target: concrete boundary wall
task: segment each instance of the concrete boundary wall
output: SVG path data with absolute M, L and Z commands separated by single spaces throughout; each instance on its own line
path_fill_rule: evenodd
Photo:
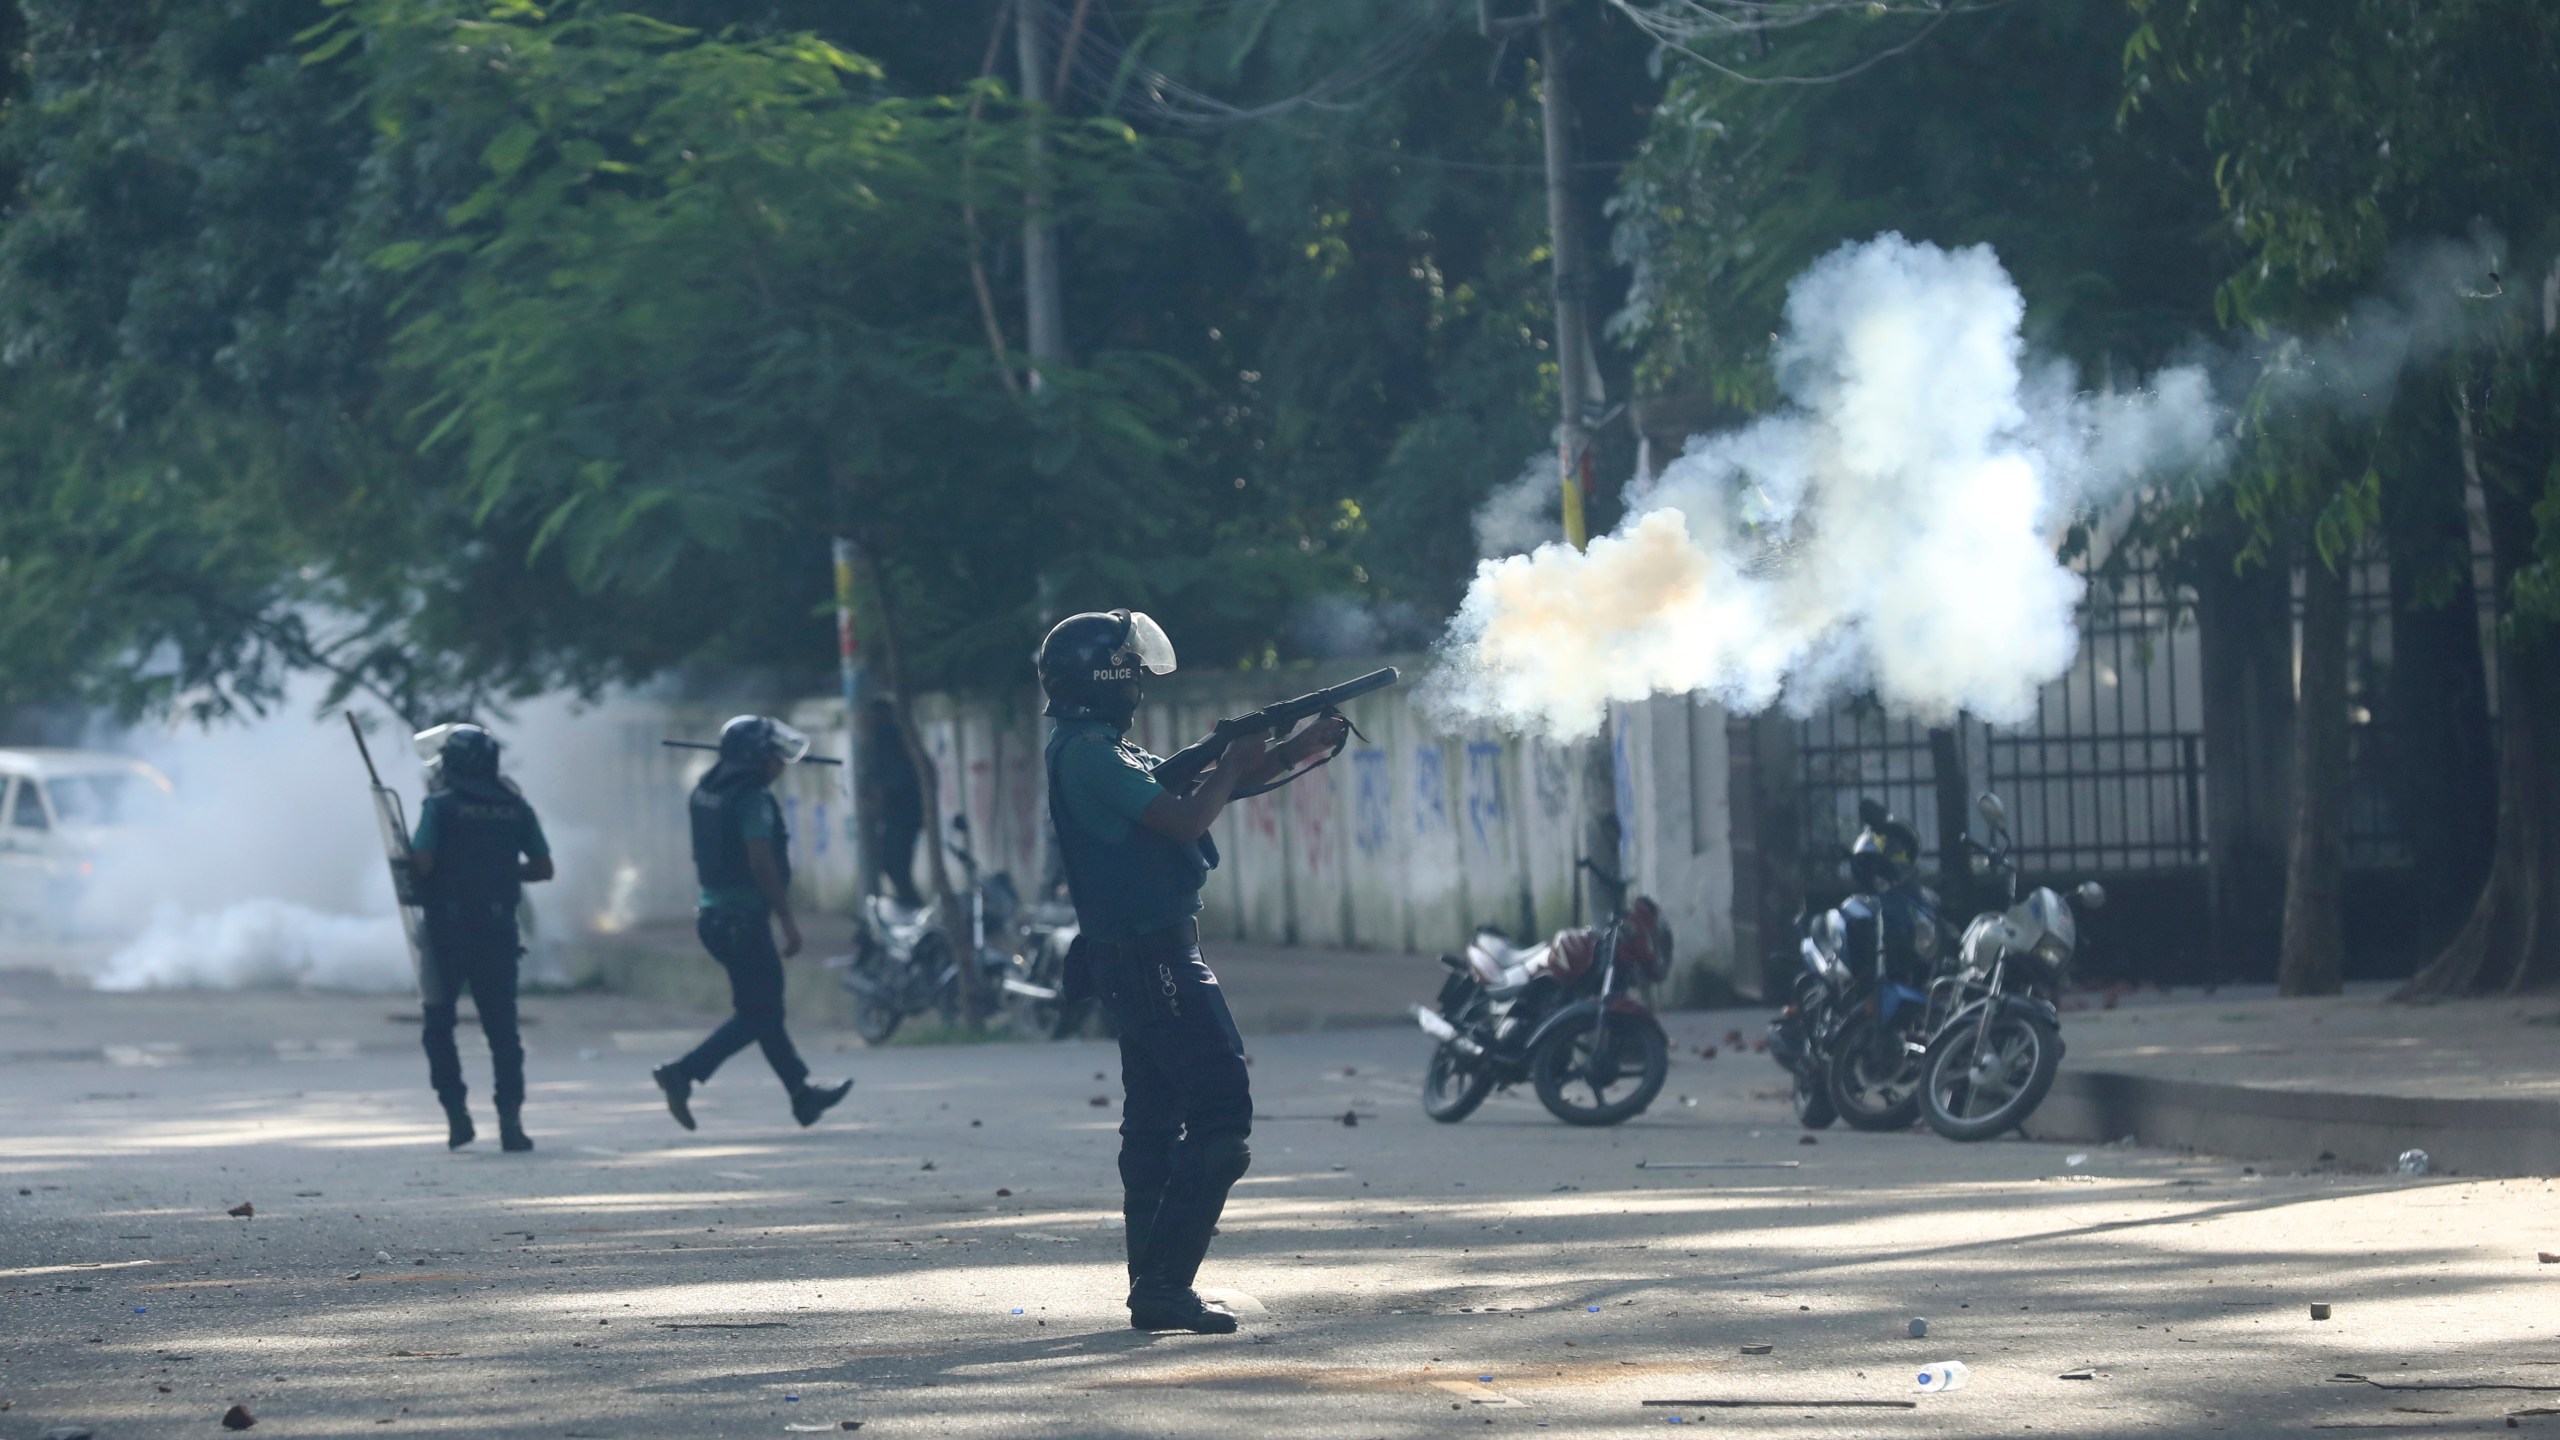
M 1479 923 L 1540 937 L 1585 916 L 1575 868 L 1584 829 L 1577 751 L 1534 738 L 1436 725 L 1418 701 L 1418 663 L 1394 656 L 1274 670 L 1185 672 L 1154 683 L 1133 732 L 1160 755 L 1197 739 L 1217 719 L 1399 662 L 1408 683 L 1355 701 L 1347 711 L 1363 733 L 1336 761 L 1286 789 L 1237 804 L 1212 832 L 1223 858 L 1205 893 L 1204 933 L 1216 939 L 1337 949 L 1434 952 L 1456 948 Z M 1627 872 L 1666 909 L 1683 959 L 1732 975 L 1732 869 L 1723 711 L 1709 704 L 1668 696 L 1617 710 L 1615 755 Z M 600 730 L 610 754 L 578 788 L 576 811 L 594 813 L 614 925 L 688 916 L 693 898 L 682 796 L 708 756 L 659 747 L 661 735 L 710 735 L 727 711 L 624 704 Z M 973 846 L 988 868 L 1008 870 L 1027 893 L 1043 871 L 1046 800 L 1041 751 L 1046 732 L 1034 691 L 994 700 L 923 696 L 917 707 L 924 743 L 939 769 L 941 813 L 967 817 Z M 830 767 L 799 767 L 784 783 L 798 887 L 814 910 L 850 914 L 855 894 L 845 774 Z M 842 704 L 830 697 L 778 708 L 827 754 L 847 752 Z M 811 943 L 832 948 L 823 921 Z

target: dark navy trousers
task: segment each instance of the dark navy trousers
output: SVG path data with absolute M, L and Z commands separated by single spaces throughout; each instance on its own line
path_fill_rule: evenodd
M 784 971 L 773 937 L 769 913 L 761 909 L 714 905 L 698 912 L 697 933 L 706 949 L 727 973 L 733 997 L 733 1013 L 698 1046 L 676 1063 L 680 1072 L 697 1083 L 708 1080 L 724 1061 L 751 1044 L 760 1046 L 769 1065 L 787 1089 L 796 1092 L 804 1087 L 809 1071 L 785 1030 Z
M 467 1091 L 456 1040 L 459 998 L 468 990 L 493 1059 L 493 1099 L 500 1109 L 519 1108 L 525 1096 L 524 1055 L 517 1009 L 518 965 L 522 948 L 512 908 L 489 906 L 430 906 L 426 912 L 426 935 L 433 962 L 428 968 L 434 990 L 423 995 L 423 1044 L 429 1064 L 431 1086 L 442 1101 L 460 1103 Z
M 1232 1186 L 1247 1169 L 1253 1109 L 1243 1048 L 1216 977 L 1199 955 L 1196 924 L 1187 924 L 1122 939 L 1085 938 L 1094 951 L 1095 982 L 1118 1028 L 1124 1088 L 1121 1163 L 1132 1283 L 1156 1291 L 1181 1291 L 1191 1286 Z

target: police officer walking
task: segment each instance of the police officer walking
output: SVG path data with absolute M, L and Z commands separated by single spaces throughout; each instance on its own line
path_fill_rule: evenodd
M 535 1148 L 520 1124 L 525 1085 L 517 1007 L 518 961 L 523 952 L 516 919 L 524 883 L 553 879 L 555 867 L 537 817 L 516 786 L 499 774 L 500 742 L 478 725 L 448 723 L 415 736 L 429 784 L 411 846 L 413 886 L 423 905 L 429 963 L 422 968 L 423 1038 L 432 1086 L 448 1116 L 448 1147 L 459 1148 L 475 1140 L 455 1036 L 460 993 L 469 990 L 492 1058 L 502 1149 L 519 1153 Z
M 1124 1088 L 1121 1152 L 1131 1323 L 1137 1329 L 1229 1333 L 1238 1327 L 1232 1314 L 1203 1302 L 1192 1287 L 1230 1190 L 1248 1167 L 1252 1104 L 1242 1046 L 1215 976 L 1200 956 L 1196 919 L 1201 885 L 1218 858 L 1207 831 L 1233 795 L 1340 743 L 1348 725 L 1338 716 L 1320 719 L 1272 750 L 1261 736 L 1238 736 L 1195 784 L 1176 794 L 1153 777 L 1159 760 L 1126 739 L 1146 674 L 1170 674 L 1176 666 L 1172 645 L 1156 622 L 1142 612 L 1117 611 L 1071 615 L 1047 634 L 1036 663 L 1055 728 L 1045 751 L 1053 820 L 1081 928 L 1080 955 L 1118 1028 Z
M 790 906 L 788 831 L 771 785 L 810 748 L 806 736 L 778 720 L 749 714 L 728 721 L 720 736 L 718 761 L 694 788 L 689 803 L 693 855 L 701 891 L 696 931 L 708 951 L 728 973 L 734 1012 L 690 1053 L 651 1072 L 674 1119 L 688 1131 L 697 1127 L 689 1106 L 692 1087 L 708 1080 L 723 1062 L 751 1043 L 758 1045 L 788 1094 L 793 1117 L 807 1128 L 851 1090 L 852 1080 L 816 1086 L 785 1029 L 783 958 L 798 954 L 803 942 Z

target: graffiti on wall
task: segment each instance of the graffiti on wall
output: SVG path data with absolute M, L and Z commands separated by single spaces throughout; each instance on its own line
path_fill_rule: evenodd
M 1376 856 L 1383 852 L 1388 842 L 1391 822 L 1389 759 L 1387 752 L 1380 748 L 1365 748 L 1353 753 L 1354 789 L 1354 846 L 1364 856 Z
M 1419 838 L 1447 829 L 1449 820 L 1443 750 L 1437 744 L 1421 744 L 1414 748 L 1414 832 Z
M 1470 832 L 1479 850 L 1489 852 L 1494 849 L 1503 833 L 1506 812 L 1502 771 L 1504 746 L 1497 741 L 1470 741 L 1465 747 L 1464 805 Z
M 1528 743 L 1539 814 L 1546 821 L 1562 820 L 1567 815 L 1570 797 L 1569 769 L 1565 752 L 1537 740 Z

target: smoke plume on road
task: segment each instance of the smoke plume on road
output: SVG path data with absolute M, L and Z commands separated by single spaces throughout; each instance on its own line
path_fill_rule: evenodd
M 1784 700 L 1799 711 L 1865 689 L 1894 711 L 1935 718 L 1963 708 L 1997 722 L 2030 716 L 2039 687 L 2068 668 L 2077 642 L 2073 613 L 2083 585 L 2055 556 L 2070 519 L 2151 473 L 2215 463 L 2223 414 L 2200 367 L 2169 370 L 2129 393 L 2086 394 L 2066 364 L 2031 359 L 2021 337 L 2024 301 L 1988 246 L 1950 251 L 1890 234 L 1833 252 L 1794 281 L 1773 356 L 1784 405 L 1743 429 L 1694 438 L 1618 528 L 1579 553 L 1560 543 L 1482 562 L 1444 644 L 1440 699 L 1456 715 L 1571 738 L 1594 732 L 1611 702 L 1702 690 L 1743 711 Z

